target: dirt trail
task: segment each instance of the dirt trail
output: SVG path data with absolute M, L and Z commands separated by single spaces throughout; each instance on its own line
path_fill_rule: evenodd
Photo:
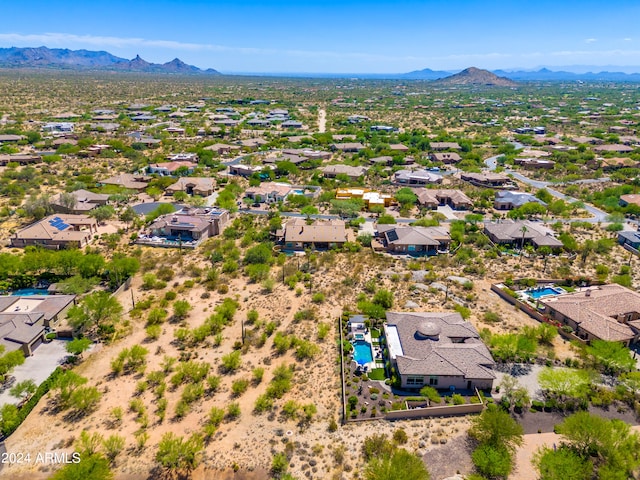
M 326 111 L 323 109 L 319 109 L 318 114 L 318 129 L 319 133 L 325 133 L 326 131 Z

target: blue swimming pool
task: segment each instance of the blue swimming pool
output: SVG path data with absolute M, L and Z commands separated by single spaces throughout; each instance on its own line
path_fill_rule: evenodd
M 567 292 L 561 288 L 557 287 L 546 287 L 542 288 L 525 291 L 527 295 L 536 300 L 542 297 L 547 296 L 555 296 L 560 295 Z
M 44 289 L 28 288 L 24 288 L 26 289 L 21 289 L 13 291 L 10 295 L 17 296 L 23 296 L 44 295 L 48 295 L 48 291 Z
M 353 344 L 354 348 L 354 360 L 359 364 L 363 365 L 369 363 L 373 361 L 373 357 L 372 353 L 371 346 L 368 342 L 364 341 L 357 341 Z

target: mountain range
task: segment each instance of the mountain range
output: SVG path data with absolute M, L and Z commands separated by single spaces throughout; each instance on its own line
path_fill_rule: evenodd
M 479 69 L 475 67 L 469 67 L 463 71 L 434 81 L 435 84 L 446 86 L 451 85 L 476 85 L 489 86 L 514 87 L 519 84 L 508 78 L 499 76 L 487 70 Z
M 198 75 L 198 74 L 221 75 L 219 71 L 212 69 L 204 70 L 185 63 L 177 58 L 163 64 L 150 63 L 138 56 L 130 60 L 116 56 L 105 51 L 76 50 L 42 47 L 32 48 L 0 48 L 0 68 L 34 68 L 76 70 L 92 70 L 128 72 L 179 74 Z M 589 66 L 581 66 L 580 70 L 593 69 L 584 73 L 569 72 L 577 66 L 553 70 L 546 68 L 535 70 L 495 70 L 491 72 L 499 77 L 505 77 L 514 81 L 597 81 L 640 82 L 640 67 L 618 67 L 608 66 L 607 69 L 618 69 L 614 71 L 595 71 L 601 67 Z M 442 80 L 462 72 L 455 71 L 433 70 L 427 68 L 406 73 L 369 74 L 355 73 L 265 73 L 255 72 L 242 74 L 279 77 L 339 78 L 416 80 Z M 494 79 L 488 77 L 484 79 L 477 79 L 471 84 L 496 84 Z M 464 76 L 454 79 L 455 84 L 465 84 Z
M 213 69 L 202 70 L 197 67 L 185 63 L 177 58 L 163 64 L 158 64 L 147 62 L 138 55 L 134 59 L 130 60 L 115 56 L 105 51 L 74 50 L 64 49 L 51 49 L 43 46 L 35 48 L 0 48 L 0 67 L 7 68 L 37 68 L 83 70 L 99 70 L 149 73 L 188 74 L 210 74 L 219 75 L 220 73 Z

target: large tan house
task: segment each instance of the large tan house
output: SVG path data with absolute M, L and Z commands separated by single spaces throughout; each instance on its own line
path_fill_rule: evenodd
M 67 204 L 63 201 L 63 194 L 57 194 L 51 198 L 50 203 L 53 210 L 58 213 L 75 214 L 84 214 L 99 206 L 106 205 L 109 200 L 109 194 L 99 194 L 82 189 L 66 194 L 71 197 L 72 197 L 74 201 L 73 205 Z
M 197 195 L 205 197 L 211 195 L 215 189 L 215 179 L 207 177 L 180 177 L 174 184 L 170 185 L 166 188 L 166 192 L 168 195 L 172 195 L 180 191 L 187 193 L 189 195 Z
M 91 242 L 98 229 L 97 223 L 95 219 L 87 215 L 59 214 L 61 215 L 51 215 L 20 230 L 9 238 L 12 247 L 40 246 L 51 249 L 60 249 L 72 247 L 81 248 L 85 246 Z
M 448 229 L 443 227 L 425 227 L 402 225 L 377 225 L 378 236 L 382 241 L 388 252 L 412 255 L 436 255 L 440 252 L 447 251 L 451 240 Z
M 208 238 L 219 235 L 229 221 L 229 214 L 228 210 L 206 207 L 208 208 L 186 208 L 177 212 L 158 217 L 135 242 L 140 244 L 163 247 L 179 247 L 194 248 L 202 241 Z
M 35 295 L 31 296 L 0 296 L 0 345 L 4 346 L 5 352 L 9 352 L 21 349 L 27 357 L 44 341 L 45 327 L 52 327 L 63 317 L 66 312 L 75 302 L 76 295 L 52 295 L 44 296 Z
M 341 246 L 348 240 L 346 226 L 345 222 L 341 220 L 332 220 L 326 221 L 318 220 L 311 224 L 307 224 L 306 220 L 302 218 L 295 218 L 288 221 L 284 227 L 284 231 L 277 233 L 284 245 L 284 250 L 296 250 L 300 251 L 307 248 L 320 249 L 327 249 Z
M 628 345 L 637 341 L 640 334 L 640 294 L 617 284 L 610 284 L 596 287 L 591 287 L 582 291 L 541 300 L 545 308 L 545 313 L 551 318 L 570 327 L 577 336 L 589 341 L 596 339 L 621 342 Z
M 425 386 L 430 386 L 437 389 L 456 390 L 491 389 L 496 377 L 492 369 L 495 363 L 488 349 L 471 323 L 467 322 L 456 312 L 387 312 L 384 328 L 390 360 L 401 379 L 401 388 L 418 390 Z

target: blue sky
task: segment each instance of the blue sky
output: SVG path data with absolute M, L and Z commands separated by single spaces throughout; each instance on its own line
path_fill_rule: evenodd
M 640 66 L 640 2 L 623 0 L 595 1 L 449 0 L 400 0 L 396 1 L 362 0 L 237 0 L 114 0 L 106 1 L 66 0 L 63 4 L 35 0 L 27 2 L 5 2 L 0 30 L 0 47 L 44 45 L 53 48 L 104 50 L 129 59 L 139 54 L 148 61 L 163 63 L 176 57 L 202 68 L 215 68 L 223 72 L 321 72 L 344 73 L 399 73 L 426 68 L 452 70 L 475 66 L 488 69 L 578 65 L 603 66 Z

